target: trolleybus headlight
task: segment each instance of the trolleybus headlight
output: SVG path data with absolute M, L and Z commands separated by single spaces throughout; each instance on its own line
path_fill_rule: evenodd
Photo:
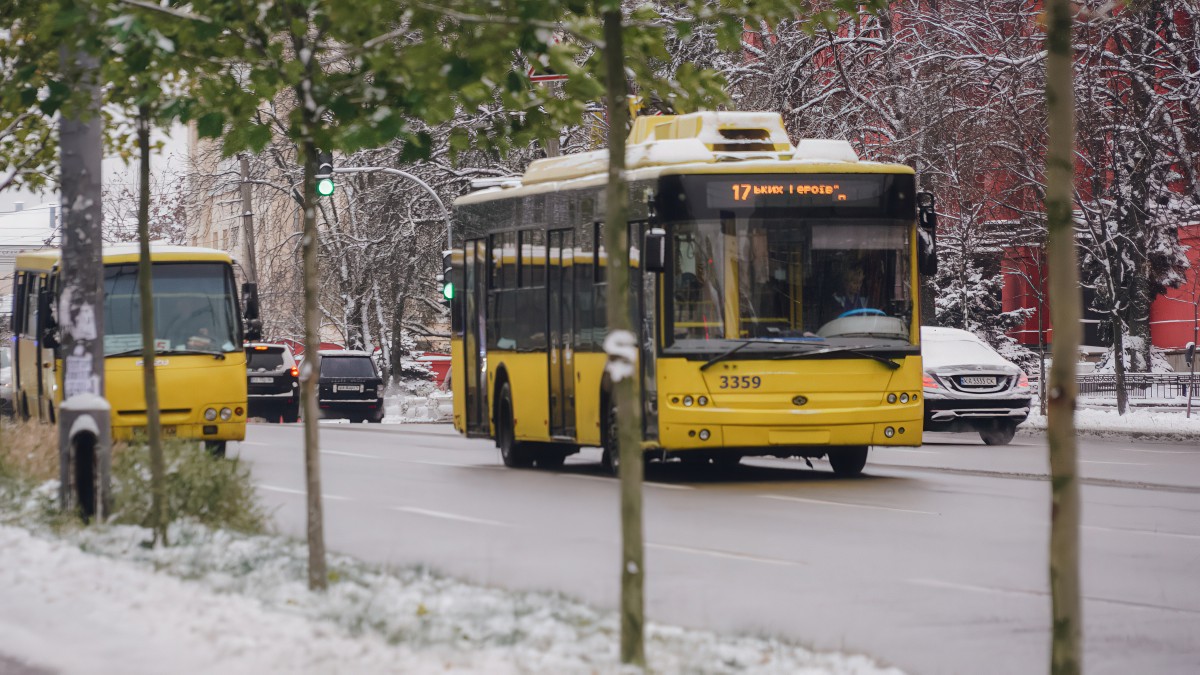
M 706 396 L 698 396 L 697 401 L 698 405 L 702 406 L 706 406 L 708 404 L 708 400 Z
M 233 417 L 233 412 L 229 407 L 225 407 L 220 410 L 220 418 L 224 421 L 228 421 Z
M 706 429 L 702 429 L 699 433 L 699 438 L 703 441 L 707 441 L 710 437 L 710 432 Z
M 902 403 L 908 403 L 909 399 L 909 395 L 906 393 L 902 393 L 899 398 L 901 404 Z
M 895 429 L 889 426 L 884 428 L 884 433 L 885 437 L 889 438 L 893 437 L 895 433 Z
M 887 402 L 890 404 L 894 404 L 897 400 L 897 396 L 893 393 L 889 393 L 887 396 Z
M 683 397 L 683 405 L 689 407 L 693 405 L 693 397 L 689 395 Z
M 218 414 L 216 409 L 212 408 L 207 408 L 204 413 L 205 420 L 210 421 L 214 421 L 217 417 Z

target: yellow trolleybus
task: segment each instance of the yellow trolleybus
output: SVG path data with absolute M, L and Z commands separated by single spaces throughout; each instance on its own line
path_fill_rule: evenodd
M 922 420 L 922 371 L 919 344 L 918 268 L 928 273 L 935 264 L 932 196 L 917 193 L 914 173 L 908 166 L 860 161 L 848 143 L 821 139 L 791 143 L 777 113 L 708 113 L 637 118 L 629 143 L 631 304 L 640 344 L 644 448 L 649 458 L 735 463 L 745 456 L 828 457 L 835 473 L 851 476 L 862 471 L 870 445 L 920 445 Z M 608 467 L 615 449 L 609 430 L 613 408 L 605 375 L 606 255 L 603 240 L 607 159 L 604 151 L 534 161 L 523 177 L 497 181 L 456 200 L 449 265 L 451 290 L 454 425 L 467 436 L 496 438 L 506 466 L 557 466 L 581 446 L 601 446 Z
M 213 453 L 223 455 L 227 441 L 245 439 L 247 389 L 242 323 L 231 256 L 219 250 L 178 246 L 153 245 L 151 250 L 156 346 L 156 374 L 164 435 L 203 440 Z M 62 356 L 58 347 L 54 314 L 57 301 L 60 250 L 19 253 L 15 265 L 13 306 L 14 360 L 14 406 L 18 415 L 55 422 L 62 389 Z M 148 424 L 143 379 L 137 245 L 124 245 L 104 248 L 104 309 L 105 397 L 112 406 L 113 439 L 126 441 Z

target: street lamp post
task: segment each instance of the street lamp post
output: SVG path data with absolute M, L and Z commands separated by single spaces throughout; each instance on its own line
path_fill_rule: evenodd
M 332 168 L 333 173 L 384 173 L 399 176 L 410 180 L 425 190 L 432 198 L 441 210 L 446 224 L 446 246 L 448 250 L 453 248 L 453 242 L 450 215 L 444 204 L 432 187 L 419 177 L 401 170 L 389 167 L 345 167 L 345 168 Z

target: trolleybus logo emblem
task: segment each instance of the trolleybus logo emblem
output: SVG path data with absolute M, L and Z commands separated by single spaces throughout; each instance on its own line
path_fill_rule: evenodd
M 792 403 L 797 406 L 802 406 L 808 403 L 808 398 L 802 395 L 798 395 L 792 398 Z

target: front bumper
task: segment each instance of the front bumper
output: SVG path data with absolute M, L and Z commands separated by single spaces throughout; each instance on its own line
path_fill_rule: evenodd
M 926 428 L 976 422 L 987 422 L 998 419 L 1012 420 L 1017 423 L 1023 422 L 1030 413 L 1032 399 L 1028 397 L 1008 399 L 984 399 L 976 400 L 953 398 L 931 398 L 927 396 L 925 400 L 925 411 L 924 420 Z

